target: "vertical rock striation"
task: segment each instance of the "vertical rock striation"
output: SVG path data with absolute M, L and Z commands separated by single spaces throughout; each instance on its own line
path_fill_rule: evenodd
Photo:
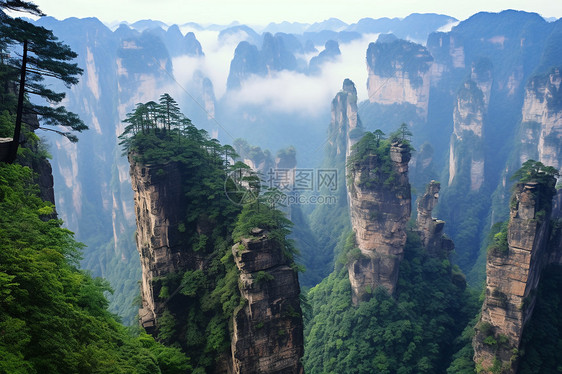
M 522 122 L 520 135 L 521 149 L 520 158 L 521 164 L 531 158 L 558 169 L 562 168 L 562 91 L 560 87 L 562 82 L 562 75 L 559 68 L 554 68 L 548 74 L 538 75 L 531 79 L 525 89 L 525 98 L 522 110 Z
M 410 185 L 408 179 L 408 163 L 411 156 L 409 146 L 401 143 L 393 143 L 390 148 L 390 161 L 391 173 L 394 177 L 393 183 L 368 182 L 382 169 L 384 161 L 377 155 L 368 155 L 350 166 L 350 180 L 348 185 L 351 223 L 356 235 L 356 243 L 361 252 L 361 257 L 348 265 L 349 277 L 352 289 L 353 302 L 356 304 L 367 296 L 370 291 L 380 286 L 385 288 L 392 294 L 395 288 L 398 277 L 399 264 L 403 258 L 403 251 L 406 240 L 406 225 L 411 213 L 411 202 Z
M 417 217 L 416 222 L 419 235 L 423 245 L 428 253 L 435 257 L 448 258 L 449 254 L 454 248 L 454 244 L 451 240 L 444 237 L 443 233 L 445 222 L 432 217 L 432 212 L 437 204 L 440 190 L 440 183 L 432 180 L 427 186 L 424 195 L 421 196 L 417 204 Z
M 471 76 L 458 91 L 453 116 L 454 130 L 451 136 L 449 158 L 449 177 L 448 186 L 452 185 L 456 178 L 462 181 L 464 175 L 469 175 L 470 191 L 479 191 L 484 181 L 484 169 L 485 163 L 483 141 L 485 116 L 487 112 L 492 82 L 491 73 L 491 67 L 485 62 L 473 65 Z
M 517 369 L 517 349 L 519 348 L 524 327 L 532 315 L 535 303 L 535 292 L 543 270 L 553 256 L 549 253 L 550 219 L 551 202 L 554 194 L 554 178 L 547 183 L 527 182 L 516 185 L 511 204 L 510 217 L 507 232 L 507 243 L 498 243 L 489 249 L 487 264 L 486 296 L 476 334 L 473 341 L 475 363 L 487 373 L 497 372 L 499 366 L 503 372 L 515 373 Z
M 142 274 L 141 291 L 142 305 L 139 311 L 140 324 L 150 333 L 157 332 L 158 320 L 164 311 L 164 300 L 157 297 L 159 293 L 157 278 L 181 271 L 200 268 L 203 262 L 190 251 L 182 251 L 181 245 L 182 241 L 178 226 L 183 219 L 187 210 L 181 180 L 182 176 L 179 165 L 175 163 L 169 163 L 163 166 L 153 167 L 135 162 L 131 155 L 129 159 L 131 165 L 130 172 L 135 204 L 137 229 L 136 236 L 137 249 L 140 255 Z
M 384 34 L 374 43 L 370 43 L 367 52 L 368 79 L 367 84 L 370 102 L 388 105 L 405 103 L 414 105 L 422 118 L 426 118 L 428 109 L 431 69 L 433 58 L 426 48 L 420 45 L 403 40 L 383 38 Z
M 284 249 L 277 239 L 270 238 L 269 233 L 259 229 L 254 229 L 251 236 L 234 245 L 232 249 L 239 276 L 238 288 L 242 299 L 247 300 L 244 305 L 234 310 L 230 339 L 231 347 L 217 356 L 211 373 L 266 373 L 293 374 L 303 373 L 300 359 L 303 354 L 303 326 L 298 278 L 292 259 L 284 254 Z M 170 297 L 161 297 L 162 279 L 183 275 L 189 271 L 201 270 L 205 276 L 212 277 L 215 273 L 208 255 L 193 251 L 189 244 L 188 231 L 210 236 L 217 223 L 206 217 L 199 217 L 193 230 L 189 231 L 182 226 L 189 208 L 182 181 L 189 176 L 180 163 L 171 162 L 157 166 L 138 163 L 130 156 L 132 182 L 137 220 L 137 231 L 136 240 L 142 267 L 141 295 L 142 305 L 139 311 L 140 324 L 150 333 L 157 337 L 164 323 L 168 311 L 176 320 L 176 332 L 180 345 L 184 348 L 182 337 L 186 335 L 184 320 L 190 299 L 177 290 L 169 289 Z M 220 280 L 208 278 L 212 283 Z
M 234 312 L 232 340 L 231 347 L 232 351 L 233 373 L 266 373 L 291 374 L 304 373 L 300 359 L 304 353 L 303 324 L 299 298 L 300 292 L 297 273 L 291 266 L 291 261 L 283 254 L 283 250 L 277 240 L 271 238 L 268 232 L 257 228 L 252 231 L 252 237 L 242 239 L 241 243 L 235 244 L 232 249 L 236 264 L 240 272 L 239 285 L 241 296 L 247 301 L 245 305 Z
M 331 120 L 329 132 L 330 136 L 329 138 L 330 146 L 336 149 L 336 154 L 333 156 L 344 155 L 346 159 L 351 155 L 351 148 L 356 142 L 358 138 L 363 132 L 362 124 L 358 115 L 357 98 L 357 93 L 355 85 L 350 79 L 345 79 L 342 86 L 342 90 L 338 93 L 332 101 L 331 110 Z

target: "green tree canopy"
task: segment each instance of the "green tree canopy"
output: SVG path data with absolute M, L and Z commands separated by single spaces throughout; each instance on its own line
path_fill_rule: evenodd
M 526 182 L 533 181 L 540 182 L 538 183 L 546 182 L 554 177 L 558 177 L 560 175 L 558 170 L 551 166 L 546 166 L 540 162 L 530 159 L 523 163 L 521 168 L 514 173 L 511 178 L 512 181 Z
M 40 122 L 41 129 L 55 132 L 67 137 L 71 141 L 76 142 L 78 138 L 69 131 L 76 131 L 80 132 L 88 128 L 76 114 L 68 111 L 64 106 L 57 106 L 65 97 L 65 93 L 52 90 L 48 85 L 46 80 L 54 79 L 64 83 L 67 88 L 79 82 L 77 77 L 83 73 L 76 63 L 71 62 L 77 55 L 70 47 L 60 42 L 52 32 L 42 27 L 36 26 L 22 19 L 9 17 L 2 13 L 0 28 L 0 48 L 3 55 L 11 55 L 6 59 L 2 59 L 2 80 L 7 83 L 13 81 L 13 87 L 6 83 L 2 96 L 12 95 L 16 92 L 15 85 L 19 80 L 20 89 L 17 108 L 12 106 L 13 101 L 7 100 L 1 100 L 2 104 L 9 102 L 11 106 L 1 108 L 17 115 L 14 133 L 14 141 L 11 158 L 15 160 L 23 115 L 25 114 L 37 116 Z M 28 11 L 36 14 L 40 11 L 33 3 L 9 0 L 0 4 L 0 8 Z M 36 104 L 23 98 L 30 95 L 35 95 L 45 100 L 47 105 Z M 65 129 L 54 128 L 61 126 Z

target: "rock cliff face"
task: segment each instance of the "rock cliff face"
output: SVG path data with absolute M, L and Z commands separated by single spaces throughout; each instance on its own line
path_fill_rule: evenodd
M 300 304 L 300 291 L 297 274 L 278 241 L 269 238 L 268 233 L 254 228 L 252 237 L 244 239 L 232 248 L 239 275 L 240 296 L 247 301 L 244 306 L 234 311 L 231 338 L 231 351 L 216 358 L 216 363 L 213 373 L 302 373 L 301 359 L 303 352 L 303 325 Z M 132 182 L 137 220 L 137 231 L 136 240 L 142 267 L 141 295 L 142 305 L 139 311 L 140 324 L 150 333 L 156 336 L 167 311 L 180 318 L 185 307 L 185 297 L 176 291 L 167 298 L 161 296 L 162 280 L 168 276 L 181 275 L 188 271 L 201 270 L 206 274 L 209 258 L 194 252 L 188 245 L 187 231 L 180 228 L 189 208 L 187 204 L 181 180 L 187 177 L 180 164 L 171 162 L 164 165 L 152 166 L 135 162 L 134 157 L 130 157 Z M 196 224 L 196 233 L 210 235 L 214 225 L 210 221 L 200 218 Z
M 370 44 L 367 51 L 368 78 L 367 85 L 370 102 L 384 104 L 411 104 L 417 107 L 417 112 L 425 119 L 427 115 L 430 84 L 430 70 L 433 58 L 424 46 L 401 40 L 395 40 L 388 42 L 379 41 Z
M 549 252 L 550 220 L 551 200 L 554 193 L 554 177 L 549 183 L 541 184 L 535 182 L 519 183 L 512 197 L 509 222 L 507 232 L 507 243 L 498 243 L 489 250 L 487 264 L 486 296 L 483 306 L 480 320 L 476 327 L 477 331 L 473 341 L 475 363 L 483 368 L 484 372 L 491 373 L 494 366 L 499 364 L 505 373 L 514 373 L 517 369 L 517 349 L 519 348 L 524 327 L 532 315 L 535 303 L 535 292 L 543 269 L 553 257 Z
M 274 72 L 284 70 L 295 70 L 297 67 L 297 61 L 293 54 L 286 48 L 282 37 L 278 35 L 273 36 L 271 33 L 265 33 L 263 37 L 263 43 L 260 51 L 256 46 L 246 41 L 240 42 L 235 51 L 234 57 L 230 65 L 230 70 L 227 82 L 228 89 L 239 89 L 243 81 L 252 75 L 265 76 Z
M 257 228 L 252 231 L 253 236 L 243 239 L 241 243 L 235 244 L 232 249 L 236 264 L 240 272 L 239 287 L 241 295 L 247 302 L 243 307 L 235 311 L 231 347 L 232 351 L 233 373 L 304 373 L 300 360 L 304 351 L 302 314 L 299 299 L 300 291 L 297 274 L 290 266 L 291 262 L 284 256 L 283 251 L 278 242 L 270 238 L 267 232 Z
M 491 79 L 484 79 L 489 74 L 483 73 L 477 74 L 473 72 L 474 77 L 477 81 L 471 79 L 467 80 L 458 92 L 456 103 L 453 114 L 454 130 L 451 136 L 449 159 L 449 179 L 448 184 L 452 185 L 456 177 L 462 174 L 468 174 L 470 179 L 470 191 L 479 191 L 484 181 L 484 169 L 485 163 L 483 145 L 484 119 L 487 109 L 487 102 L 489 98 L 491 83 Z
M 521 163 L 531 158 L 558 169 L 562 168 L 562 91 L 560 87 L 562 80 L 562 75 L 559 68 L 555 68 L 547 74 L 536 76 L 530 80 L 525 90 L 525 98 L 522 110 L 522 121 L 520 138 L 522 146 L 520 157 Z
M 381 286 L 385 288 L 392 294 L 395 288 L 398 277 L 399 264 L 403 258 L 403 251 L 406 240 L 406 225 L 411 213 L 411 204 L 410 185 L 408 179 L 408 163 L 411 157 L 409 147 L 397 142 L 390 147 L 391 168 L 395 178 L 392 184 L 378 183 L 372 185 L 363 182 L 372 176 L 382 165 L 382 160 L 376 155 L 370 155 L 350 167 L 351 178 L 348 187 L 351 222 L 356 235 L 356 243 L 361 252 L 361 258 L 352 262 L 348 266 L 349 277 L 352 289 L 353 302 L 356 304 L 364 298 L 369 291 Z
M 351 152 L 351 148 L 356 142 L 358 138 L 363 132 L 362 125 L 357 112 L 357 93 L 355 85 L 351 80 L 345 79 L 342 86 L 342 90 L 335 97 L 332 102 L 331 111 L 331 120 L 329 132 L 332 136 L 329 137 L 330 146 L 335 147 L 336 152 L 335 156 L 342 155 L 347 159 Z
M 334 61 L 337 57 L 341 55 L 338 42 L 333 40 L 328 40 L 325 44 L 325 49 L 311 59 L 309 65 L 309 74 L 319 74 L 321 71 L 321 65 L 325 63 L 330 61 Z
M 443 233 L 445 222 L 432 217 L 432 212 L 437 204 L 440 190 L 440 183 L 432 180 L 428 185 L 425 192 L 418 201 L 417 208 L 417 220 L 416 218 L 417 229 L 421 240 L 427 252 L 436 257 L 448 258 L 449 254 L 454 248 L 454 244 L 451 240 L 444 237 Z
M 178 225 L 183 220 L 187 208 L 181 184 L 176 182 L 182 178 L 178 164 L 172 163 L 156 168 L 137 163 L 130 157 L 131 168 L 130 173 L 134 196 L 137 227 L 136 240 L 141 262 L 142 274 L 141 291 L 142 305 L 139 311 L 140 324 L 150 333 L 157 332 L 158 320 L 164 311 L 163 300 L 155 296 L 159 294 L 158 283 L 153 281 L 158 277 L 190 269 L 194 270 L 202 268 L 203 261 L 195 256 L 191 251 L 182 251 L 181 241 L 181 234 L 178 229 Z

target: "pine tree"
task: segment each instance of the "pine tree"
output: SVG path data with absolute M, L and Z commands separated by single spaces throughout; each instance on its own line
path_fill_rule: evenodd
M 163 117 L 164 123 L 169 132 L 173 128 L 179 127 L 180 121 L 183 116 L 179 107 L 178 103 L 167 93 L 163 93 L 160 97 L 159 101 L 161 113 Z
M 0 9 L 4 9 L 13 11 L 24 12 L 30 13 L 37 16 L 44 16 L 45 14 L 39 9 L 37 5 L 33 4 L 32 2 L 17 0 L 0 0 Z
M 78 76 L 82 74 L 82 70 L 74 63 L 69 62 L 78 56 L 68 46 L 60 42 L 50 30 L 32 24 L 22 19 L 14 19 L 2 14 L 2 22 L 0 26 L 0 47 L 3 51 L 10 51 L 17 55 L 4 60 L 4 79 L 14 82 L 19 80 L 18 103 L 17 109 L 11 109 L 11 113 L 16 112 L 16 122 L 11 150 L 8 162 L 13 162 L 16 158 L 19 142 L 22 122 L 24 114 L 36 115 L 42 124 L 41 129 L 55 132 L 67 137 L 71 142 L 77 142 L 77 137 L 65 129 L 80 132 L 88 128 L 75 113 L 68 112 L 64 106 L 52 106 L 60 103 L 66 95 L 61 92 L 56 92 L 47 87 L 44 82 L 46 77 L 57 79 L 62 82 L 68 87 L 78 83 Z M 39 9 L 32 3 L 8 0 L 0 3 L 0 8 L 13 9 L 18 6 L 18 10 L 25 10 L 36 13 Z M 38 105 L 24 99 L 26 95 L 36 95 L 47 101 L 51 105 Z M 51 128 L 54 126 L 64 126 L 65 130 Z M 21 47 L 22 53 L 20 57 L 17 53 Z

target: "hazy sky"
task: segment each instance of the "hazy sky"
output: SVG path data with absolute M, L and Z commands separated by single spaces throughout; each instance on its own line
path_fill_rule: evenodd
M 287 21 L 312 23 L 335 17 L 349 23 L 353 23 L 364 17 L 378 18 L 383 17 L 404 17 L 411 13 L 437 13 L 446 14 L 462 20 L 479 11 L 490 11 L 495 12 L 507 9 L 515 9 L 536 12 L 545 17 L 562 17 L 562 0 L 396 0 L 222 0 L 36 0 L 35 2 L 46 14 L 61 19 L 74 16 L 80 18 L 94 16 L 105 22 L 120 21 L 134 21 L 144 19 L 156 19 L 171 24 L 176 23 L 180 24 L 188 22 L 227 24 L 235 20 L 245 24 L 264 25 L 273 22 Z

